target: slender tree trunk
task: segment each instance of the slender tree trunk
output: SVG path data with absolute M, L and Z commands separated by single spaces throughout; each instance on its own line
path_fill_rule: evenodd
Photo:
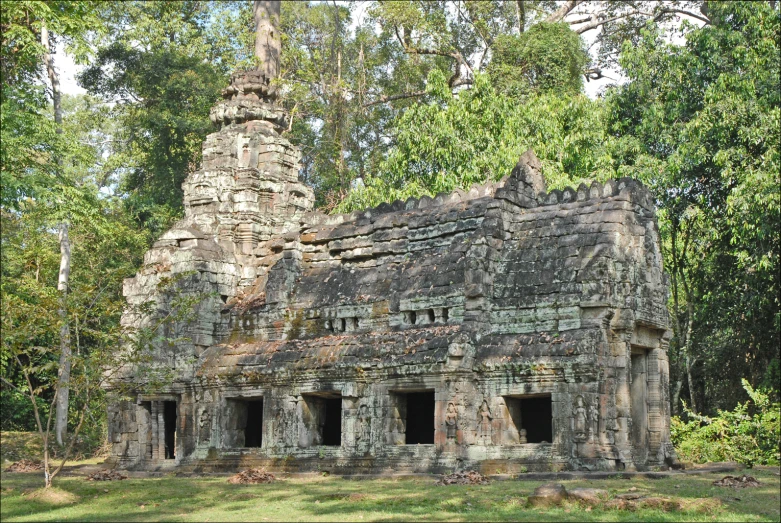
M 691 370 L 694 363 L 690 357 L 690 348 L 692 328 L 694 319 L 693 314 L 693 305 L 691 301 L 692 298 L 687 291 L 687 313 L 688 317 L 686 343 L 684 354 L 685 354 L 685 362 L 688 382 L 691 405 L 691 409 L 694 413 L 698 413 L 697 402 L 696 404 L 694 385 Z
M 60 337 L 60 354 L 56 409 L 55 430 L 56 440 L 59 445 L 64 445 L 67 430 L 69 395 L 69 388 L 71 365 L 71 355 L 70 332 L 66 305 L 71 253 L 67 222 L 62 222 L 59 236 L 60 244 L 61 258 L 58 285 L 58 289 L 60 296 L 60 300 L 58 312 L 61 320 Z
M 279 31 L 280 19 L 280 0 L 255 0 L 253 11 L 256 31 L 255 54 L 260 60 L 259 69 L 265 72 L 267 78 L 277 78 L 279 74 L 281 50 L 281 39 Z
M 59 238 L 61 258 L 58 281 L 59 303 L 58 314 L 61 320 L 60 335 L 60 356 L 56 397 L 56 406 L 55 429 L 56 440 L 59 445 L 64 445 L 67 426 L 71 361 L 70 332 L 66 305 L 70 266 L 71 249 L 68 231 L 69 227 L 67 221 L 63 221 L 60 226 Z M 47 27 L 43 25 L 41 29 L 41 43 L 45 50 L 44 57 L 44 62 L 51 85 L 51 90 L 57 135 L 62 133 L 62 116 L 61 95 L 59 77 L 55 69 L 51 49 L 51 42 Z M 57 163 L 61 163 L 61 159 L 57 159 Z
M 516 10 L 519 21 L 519 34 L 524 33 L 525 29 L 526 14 L 525 9 L 525 5 L 524 0 L 516 0 Z
M 56 126 L 56 133 L 62 134 L 62 118 L 61 95 L 59 77 L 54 67 L 53 57 L 51 53 L 50 36 L 47 28 L 44 24 L 41 29 L 41 43 L 45 50 L 44 62 L 51 85 L 54 115 Z

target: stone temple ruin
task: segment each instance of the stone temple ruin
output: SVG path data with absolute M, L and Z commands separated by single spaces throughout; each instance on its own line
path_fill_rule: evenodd
M 663 273 L 653 199 L 647 190 L 630 178 L 547 192 L 536 156 L 528 151 L 505 180 L 453 193 L 389 203 L 347 215 L 325 215 L 313 210 L 313 191 L 298 181 L 300 152 L 278 133 L 285 127 L 285 112 L 274 103 L 274 91 L 261 72 L 236 73 L 210 118 L 220 128 L 203 143 L 203 164 L 184 183 L 185 217 L 155 243 L 136 277 L 126 280 L 124 291 L 130 306 L 153 300 L 162 315 L 170 306 L 171 293 L 158 291 L 158 282 L 179 275 L 178 292 L 202 298 L 195 309 L 196 319 L 169 328 L 178 341 L 155 350 L 154 365 L 174 375 L 162 388 L 150 393 L 140 368 L 128 368 L 112 382 L 134 391 L 108 408 L 113 457 L 121 467 L 155 468 L 173 466 L 209 471 L 261 465 L 273 470 L 327 470 L 338 473 L 401 471 L 440 472 L 472 467 L 484 472 L 536 470 L 640 470 L 676 464 L 669 431 L 667 281 Z M 136 327 L 151 320 L 128 309 L 122 321 Z

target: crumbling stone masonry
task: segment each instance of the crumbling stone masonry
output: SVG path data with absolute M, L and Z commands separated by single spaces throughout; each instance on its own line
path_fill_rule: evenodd
M 123 467 L 153 468 L 168 465 L 209 471 L 250 465 L 289 470 L 329 470 L 333 472 L 449 471 L 462 466 L 487 472 L 533 470 L 629 470 L 671 466 L 676 460 L 669 433 L 667 281 L 663 273 L 653 201 L 648 191 L 630 178 L 547 192 L 536 156 L 527 151 L 507 179 L 462 191 L 382 204 L 366 211 L 330 216 L 312 211 L 313 192 L 297 180 L 300 152 L 279 134 L 286 122 L 267 80 L 258 72 L 237 73 L 210 117 L 220 129 L 204 141 L 202 167 L 185 181 L 185 217 L 162 237 L 145 256 L 143 268 L 124 285 L 131 306 L 152 300 L 163 314 L 171 297 L 155 290 L 161 279 L 184 275 L 177 285 L 184 294 L 202 297 L 193 322 L 179 324 L 171 334 L 185 338 L 155 353 L 155 366 L 173 371 L 174 380 L 151 395 L 138 368 L 128 370 L 114 381 L 137 386 L 132 398 L 108 408 L 113 456 Z M 137 327 L 150 320 L 127 310 L 123 323 Z

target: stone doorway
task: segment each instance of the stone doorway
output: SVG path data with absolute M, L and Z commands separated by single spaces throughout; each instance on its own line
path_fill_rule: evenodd
M 630 435 L 636 463 L 643 463 L 647 462 L 649 417 L 648 406 L 648 351 L 642 348 L 633 346 L 631 354 L 631 370 L 630 403 L 631 425 Z
M 178 412 L 178 402 L 174 400 L 153 400 L 151 401 L 142 401 L 139 406 L 143 421 L 141 425 L 145 430 L 140 427 L 142 448 L 144 449 L 144 455 L 147 460 L 172 460 L 176 458 L 176 451 L 178 436 L 177 432 Z

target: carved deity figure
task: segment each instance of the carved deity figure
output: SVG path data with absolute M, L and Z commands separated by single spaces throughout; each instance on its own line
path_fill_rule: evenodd
M 519 434 L 519 442 L 520 444 L 524 444 L 528 443 L 527 434 L 527 433 L 526 429 L 520 429 Z
M 574 426 L 575 438 L 581 440 L 585 440 L 587 432 L 587 411 L 584 405 L 583 397 L 579 395 L 576 397 L 575 404 L 573 411 Z
M 199 441 L 202 443 L 207 443 L 210 441 L 211 425 L 211 413 L 207 407 L 203 407 L 201 411 L 198 419 L 199 433 Z
M 447 440 L 456 440 L 457 435 L 458 423 L 458 415 L 454 403 L 450 402 L 448 405 L 445 418 L 445 423 L 447 431 Z
M 589 407 L 588 412 L 589 416 L 588 433 L 588 442 L 594 442 L 595 434 L 598 430 L 599 410 L 595 402 Z
M 287 417 L 285 412 L 283 408 L 279 407 L 276 412 L 274 420 L 274 438 L 277 445 L 285 445 L 287 439 L 286 436 Z
M 357 422 L 356 438 L 358 445 L 364 446 L 368 445 L 370 437 L 370 425 L 371 421 L 367 405 L 363 404 L 359 407 Z
M 492 416 L 486 399 L 484 399 L 478 413 L 479 417 L 478 422 L 478 441 L 485 445 L 491 443 L 492 427 Z

